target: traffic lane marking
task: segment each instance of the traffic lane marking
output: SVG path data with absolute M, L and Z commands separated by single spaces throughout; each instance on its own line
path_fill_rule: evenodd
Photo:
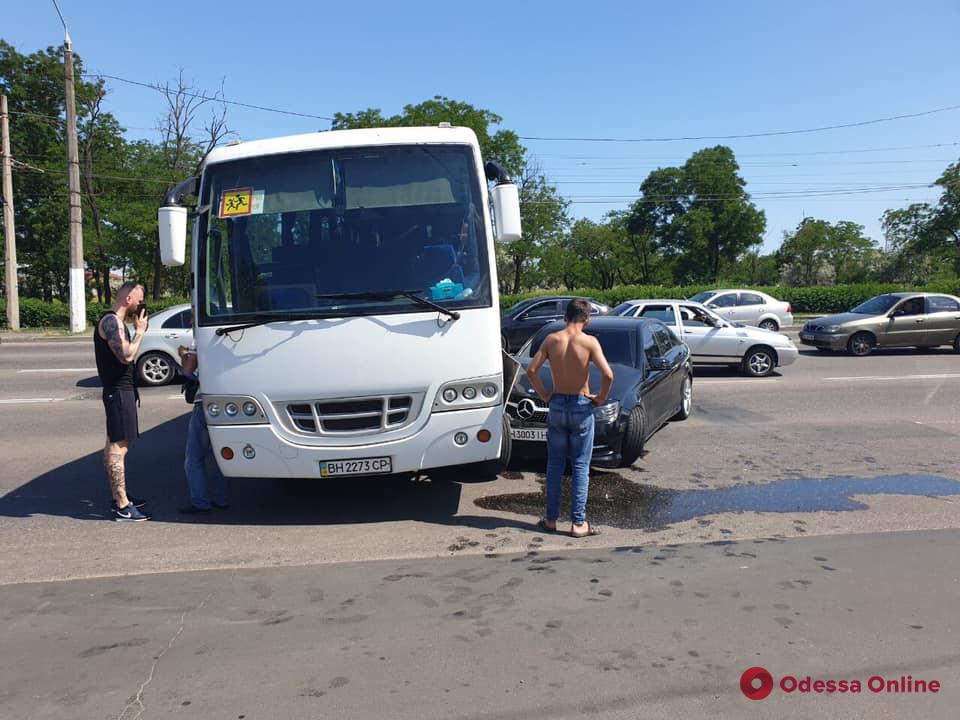
M 32 373 L 97 373 L 97 368 L 53 368 L 31 369 L 21 369 L 17 370 L 17 374 Z
M 891 376 L 849 376 L 827 377 L 823 378 L 824 381 L 846 381 L 850 380 L 857 381 L 901 381 L 951 379 L 960 378 L 960 373 L 943 373 L 941 374 L 918 374 Z

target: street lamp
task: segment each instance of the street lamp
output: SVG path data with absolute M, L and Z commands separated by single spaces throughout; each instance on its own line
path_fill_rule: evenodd
M 69 218 L 70 240 L 70 273 L 69 277 L 70 299 L 70 332 L 79 333 L 86 329 L 85 286 L 79 168 L 74 86 L 74 73 L 72 45 L 67 26 L 57 0 L 52 0 L 65 32 L 64 48 L 66 124 L 69 194 L 70 210 Z

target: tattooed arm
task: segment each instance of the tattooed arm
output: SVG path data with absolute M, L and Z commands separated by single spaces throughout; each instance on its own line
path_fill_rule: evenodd
M 132 364 L 137 356 L 147 325 L 145 318 L 142 323 L 138 317 L 136 324 L 137 331 L 133 340 L 129 341 L 125 330 L 116 315 L 110 314 L 104 317 L 100 324 L 100 334 L 107 342 L 114 355 L 124 364 Z

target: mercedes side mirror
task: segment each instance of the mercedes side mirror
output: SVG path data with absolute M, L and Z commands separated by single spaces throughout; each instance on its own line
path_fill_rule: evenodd
M 648 363 L 650 369 L 656 371 L 666 370 L 669 366 L 669 364 L 665 358 L 661 357 L 657 357 L 649 360 Z

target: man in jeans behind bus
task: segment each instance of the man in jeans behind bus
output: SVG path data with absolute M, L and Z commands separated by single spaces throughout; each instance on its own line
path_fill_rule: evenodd
M 212 508 L 227 509 L 229 504 L 227 483 L 214 459 L 212 476 L 208 477 L 206 466 L 207 456 L 212 453 L 201 393 L 197 392 L 189 422 L 185 453 L 184 469 L 190 496 L 190 503 L 177 509 L 180 514 L 194 515 L 210 513 Z M 196 350 L 181 345 L 178 350 L 181 360 L 181 367 L 188 380 L 199 381 L 198 364 Z
M 546 337 L 527 370 L 528 378 L 536 391 L 549 407 L 547 437 L 546 517 L 538 525 L 545 531 L 556 531 L 560 508 L 561 484 L 567 460 L 572 466 L 571 507 L 571 536 L 580 538 L 600 533 L 587 522 L 585 513 L 589 482 L 589 466 L 592 454 L 594 433 L 594 407 L 605 404 L 613 381 L 613 372 L 606 360 L 598 339 L 583 332 L 590 319 L 591 305 L 584 298 L 569 301 L 565 314 L 566 327 Z M 594 363 L 603 375 L 600 392 L 592 395 L 589 388 L 589 362 Z M 554 392 L 547 392 L 539 376 L 540 367 L 549 359 Z
M 106 416 L 107 439 L 104 450 L 103 461 L 113 497 L 112 514 L 115 521 L 136 522 L 148 519 L 140 510 L 145 502 L 127 494 L 125 478 L 125 458 L 130 445 L 139 436 L 137 411 L 138 397 L 135 386 L 134 365 L 144 334 L 148 327 L 147 313 L 143 306 L 144 288 L 135 282 L 126 282 L 118 290 L 116 303 L 101 317 L 94 335 L 94 347 L 98 374 L 103 387 L 102 397 Z M 125 322 L 132 318 L 137 332 L 130 338 Z

